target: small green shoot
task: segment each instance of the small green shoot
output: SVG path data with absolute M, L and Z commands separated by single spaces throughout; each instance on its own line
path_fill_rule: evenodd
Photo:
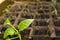
M 9 18 L 8 17 L 4 23 L 5 27 L 8 23 L 9 26 L 11 23 Z
M 48 24 L 50 20 L 49 19 L 45 19 Z
M 52 10 L 52 15 L 58 15 L 58 13 L 56 9 L 53 11 Z
M 51 0 L 52 4 L 55 5 L 56 5 L 57 0 Z
M 60 17 L 57 17 L 58 20 L 60 20 Z
M 19 38 L 19 40 L 22 40 L 20 32 L 26 29 L 27 27 L 28 29 L 28 26 L 35 20 L 33 19 L 27 19 L 23 21 L 20 22 L 18 26 L 18 30 L 19 29 L 18 31 L 11 23 L 9 19 L 8 17 L 4 23 L 5 27 L 7 24 L 11 26 L 5 30 L 7 31 L 4 32 L 4 38 L 7 40 L 12 40 L 16 38 Z M 17 36 L 18 35 L 17 37 L 12 38 L 8 38 L 9 34 L 11 36 L 15 34 L 15 32 Z
M 9 10 L 7 8 L 3 11 L 8 12 Z
M 10 6 L 9 4 L 2 12 L 9 12 Z

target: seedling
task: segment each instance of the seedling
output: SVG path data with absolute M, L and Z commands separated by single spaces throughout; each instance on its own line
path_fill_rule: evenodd
M 9 4 L 2 12 L 9 12 L 10 6 Z
M 58 20 L 60 20 L 60 17 L 57 17 Z
M 16 8 L 21 10 L 22 9 L 22 5 L 16 5 Z
M 56 2 L 58 0 L 51 0 L 52 4 L 52 6 L 54 9 L 52 12 L 53 15 L 59 15 L 57 13 L 57 9 L 55 8 Z
M 53 11 L 52 10 L 52 15 L 58 15 L 58 13 L 56 9 Z
M 34 14 L 38 16 L 40 14 L 37 12 Z
M 9 19 L 8 17 L 4 23 L 5 27 L 7 25 L 11 26 L 9 28 L 8 27 L 4 33 L 4 37 L 3 35 L 4 39 L 8 40 L 12 40 L 18 38 L 20 39 L 18 40 L 22 40 L 21 37 L 21 36 L 20 32 L 26 29 L 27 27 L 28 29 L 28 26 L 35 20 L 33 19 L 28 19 L 24 20 L 19 23 L 18 28 L 19 30 L 16 29 L 12 24 Z M 17 35 L 19 36 L 12 38 L 7 37 L 10 35 L 10 36 Z
M 49 29 L 50 25 L 49 24 L 48 26 L 47 35 L 50 31 Z
M 51 0 L 52 4 L 52 5 L 56 5 L 56 1 L 58 0 Z
M 52 2 L 51 6 L 55 9 L 56 4 L 57 0 L 51 0 L 51 4 Z
M 36 17 L 37 17 L 41 18 L 39 13 L 37 12 L 35 13 Z
M 48 24 L 50 20 L 49 19 L 45 19 L 45 20 Z

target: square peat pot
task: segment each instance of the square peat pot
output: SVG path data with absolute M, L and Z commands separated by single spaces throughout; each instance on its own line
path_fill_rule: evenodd
M 60 30 L 55 29 L 57 30 L 55 30 L 56 36 L 56 38 L 59 38 L 60 36 Z
M 56 38 L 55 40 L 60 40 L 60 38 Z
M 30 40 L 27 38 L 23 37 L 22 40 Z M 13 40 L 19 40 L 19 38 L 15 39 Z
M 30 30 L 28 29 L 26 30 L 25 30 L 21 32 L 22 38 L 22 40 L 29 40 L 29 38 Z
M 47 38 L 43 37 L 33 37 L 33 39 L 31 40 L 52 40 L 52 38 L 45 37 Z
M 24 38 L 21 40 L 29 40 L 29 38 Z
M 47 33 L 47 30 L 36 30 L 33 32 L 32 39 L 33 40 L 51 40 L 53 39 L 49 37 Z
M 4 40 L 3 35 L 0 34 L 0 40 Z

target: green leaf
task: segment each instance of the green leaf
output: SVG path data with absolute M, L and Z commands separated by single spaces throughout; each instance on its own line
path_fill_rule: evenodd
M 9 38 L 5 39 L 8 40 L 12 40 Z
M 10 18 L 7 18 L 4 23 L 4 25 L 8 25 L 6 24 L 10 25 L 11 23 L 9 19 Z
M 4 33 L 4 37 L 5 39 L 8 35 L 12 35 L 16 32 L 15 31 L 14 29 L 10 27 L 11 28 L 7 28 L 7 29 Z
M 28 27 L 34 20 L 35 19 L 27 19 L 25 20 L 18 24 L 20 25 L 18 25 L 19 31 L 22 31 Z

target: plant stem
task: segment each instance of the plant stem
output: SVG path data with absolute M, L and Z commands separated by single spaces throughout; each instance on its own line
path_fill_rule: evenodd
M 15 38 L 11 38 L 11 39 L 15 39 L 19 37 L 13 37 Z
M 21 35 L 21 33 L 20 35 L 18 31 L 18 36 L 20 40 L 22 40 Z
M 14 29 L 16 28 L 12 25 L 10 25 L 16 32 L 20 40 L 22 40 L 21 36 L 17 29 Z

